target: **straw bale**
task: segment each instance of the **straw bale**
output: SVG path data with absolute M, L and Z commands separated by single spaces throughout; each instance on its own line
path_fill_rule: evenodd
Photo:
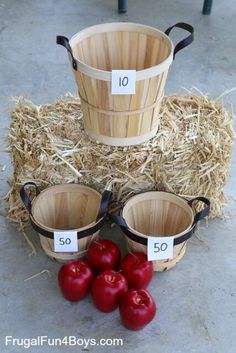
M 19 224 L 26 224 L 28 220 L 28 215 L 19 198 L 19 189 L 22 184 L 28 181 L 35 181 L 41 189 L 54 184 L 73 182 L 89 185 L 100 191 L 111 181 L 115 199 L 124 201 L 134 194 L 142 191 L 153 190 L 167 190 L 189 198 L 199 195 L 210 197 L 212 203 L 211 218 L 222 216 L 223 208 L 227 202 L 224 189 L 229 173 L 234 135 L 232 126 L 233 114 L 226 110 L 219 99 L 213 100 L 204 95 L 200 96 L 190 92 L 184 95 L 174 95 L 165 97 L 162 104 L 160 119 L 160 127 L 156 136 L 148 142 L 138 146 L 126 147 L 113 147 L 99 144 L 90 140 L 84 133 L 79 98 L 69 94 L 53 103 L 39 106 L 21 97 L 16 99 L 16 104 L 11 116 L 9 140 L 14 173 L 10 181 L 11 188 L 7 195 L 8 207 L 7 215 L 10 220 Z

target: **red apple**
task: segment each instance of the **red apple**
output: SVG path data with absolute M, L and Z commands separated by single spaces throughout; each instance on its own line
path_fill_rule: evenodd
M 128 283 L 123 275 L 113 270 L 106 270 L 97 276 L 92 283 L 92 287 L 91 292 L 94 304 L 98 309 L 104 312 L 110 312 L 116 309 L 118 306 L 121 295 L 128 290 Z
M 141 289 L 146 288 L 152 279 L 153 275 L 153 266 L 152 262 L 147 260 L 147 256 L 143 253 L 139 252 L 132 252 L 134 253 L 129 253 L 125 256 L 121 262 L 120 266 L 121 272 L 126 278 L 128 282 L 129 286 L 130 289 L 134 288 L 135 289 Z
M 131 330 L 139 330 L 143 328 L 152 321 L 155 316 L 157 309 L 156 305 L 154 300 L 148 291 L 144 289 L 138 290 L 130 290 L 123 294 L 120 300 L 119 305 L 120 316 L 123 324 L 127 328 Z
M 58 275 L 58 280 L 59 286 L 63 295 L 67 300 L 72 301 L 78 301 L 82 299 L 86 296 L 88 292 L 93 279 L 93 272 L 89 265 L 85 261 L 81 260 L 76 260 L 63 265 L 60 269 Z
M 119 264 L 121 255 L 119 247 L 113 242 L 110 240 L 101 240 L 101 239 L 93 242 L 90 246 L 87 253 L 87 258 L 89 263 L 92 267 L 92 268 L 98 272 L 99 272 L 110 269 L 117 269 L 117 268 Z

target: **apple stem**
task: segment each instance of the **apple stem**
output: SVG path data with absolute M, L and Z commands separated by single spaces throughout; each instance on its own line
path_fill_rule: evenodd
M 139 304 L 145 304 L 146 300 L 146 299 L 139 296 L 138 296 L 136 300 L 136 303 Z
M 114 282 L 115 277 L 112 275 L 110 275 L 109 278 L 110 282 Z
M 73 267 L 72 271 L 75 273 L 79 273 L 80 272 L 80 268 L 78 267 Z

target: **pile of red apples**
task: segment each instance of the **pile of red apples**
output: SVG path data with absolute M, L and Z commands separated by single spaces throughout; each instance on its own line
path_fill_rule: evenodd
M 155 316 L 157 309 L 155 302 L 151 295 L 146 288 L 152 280 L 153 274 L 153 267 L 152 262 L 148 261 L 146 254 L 139 252 L 129 252 L 121 261 L 121 253 L 119 248 L 112 240 L 97 240 L 92 242 L 88 250 L 86 260 L 79 259 L 68 263 L 61 267 L 58 274 L 58 283 L 64 298 L 72 302 L 76 302 L 82 300 L 90 291 L 95 307 L 106 314 L 119 308 L 121 321 L 126 328 L 132 330 L 138 330 L 143 328 L 152 321 Z

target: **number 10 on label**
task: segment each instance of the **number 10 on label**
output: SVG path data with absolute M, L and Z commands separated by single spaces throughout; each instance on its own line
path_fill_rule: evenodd
M 147 251 L 148 255 L 148 261 L 159 260 L 169 259 L 173 258 L 173 237 L 148 237 L 148 247 Z
M 136 88 L 136 70 L 112 70 L 111 94 L 114 95 L 124 95 L 135 94 Z

